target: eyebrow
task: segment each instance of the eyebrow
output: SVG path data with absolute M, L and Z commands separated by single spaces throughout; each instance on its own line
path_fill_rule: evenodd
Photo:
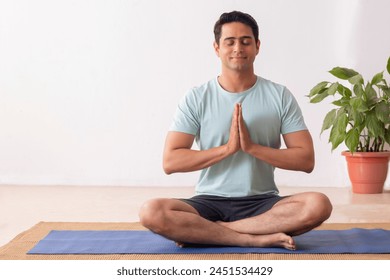
M 253 37 L 251 36 L 243 36 L 238 38 L 236 37 L 230 37 L 224 38 L 224 41 L 229 40 L 244 39 L 253 39 Z

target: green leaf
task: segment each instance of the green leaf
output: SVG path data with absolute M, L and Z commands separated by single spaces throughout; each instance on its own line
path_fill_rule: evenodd
M 318 93 L 328 85 L 328 82 L 324 81 L 317 84 L 317 85 L 312 88 L 309 94 L 309 97 L 311 97 L 318 94 Z
M 370 83 L 367 83 L 365 90 L 365 94 L 367 99 L 367 102 L 369 106 L 376 103 L 377 101 L 377 93 Z
M 351 152 L 356 152 L 359 142 L 359 138 L 360 136 L 359 131 L 353 128 L 354 129 L 349 130 L 346 135 L 345 142 L 346 145 Z
M 364 95 L 364 92 L 362 84 L 355 84 L 353 88 L 353 90 L 356 96 L 360 98 Z
M 345 114 L 345 110 L 341 109 L 339 110 L 338 110 L 335 121 L 333 127 L 337 129 L 340 133 L 344 132 L 345 133 L 347 125 L 348 125 L 348 117 L 346 113 Z
M 341 116 L 337 116 L 337 123 L 336 121 L 337 130 L 340 132 L 345 132 L 346 129 L 348 124 L 348 116 L 345 114 L 341 114 Z M 339 115 L 338 113 L 337 115 Z M 339 112 L 340 114 L 340 111 Z
M 366 104 L 362 99 L 358 97 L 353 97 L 355 98 L 351 98 L 350 103 L 351 107 L 355 110 L 359 112 L 365 112 L 369 110 L 368 106 Z
M 364 81 L 361 74 L 358 74 L 348 79 L 349 82 L 354 85 L 357 84 L 363 84 L 364 82 Z
M 369 135 L 375 137 L 380 137 L 378 136 L 384 137 L 385 132 L 385 128 L 383 123 L 378 119 L 375 113 L 375 112 L 372 111 L 368 113 L 366 119 L 366 125 L 368 129 Z
M 310 100 L 310 103 L 318 103 L 320 102 L 327 97 L 328 97 L 328 96 L 327 92 L 322 92 L 324 93 L 318 94 Z
M 384 101 L 380 101 L 375 108 L 375 112 L 378 119 L 384 123 L 390 123 L 390 109 L 389 104 L 388 104 Z
M 390 145 L 390 127 L 386 129 L 385 136 L 384 138 L 386 142 Z
M 371 82 L 372 85 L 375 85 L 382 81 L 383 77 L 383 71 L 381 72 L 376 74 L 373 78 Z
M 333 124 L 336 117 L 337 109 L 333 109 L 329 112 L 328 112 L 324 119 L 321 131 L 320 135 L 321 134 L 322 134 L 324 130 L 326 130 L 330 128 Z
M 352 96 L 352 93 L 350 89 L 346 87 L 341 84 L 338 84 L 338 88 L 337 89 L 340 94 L 344 97 L 348 98 Z
M 357 97 L 354 97 L 350 99 L 350 103 L 351 107 L 355 110 L 358 110 L 359 106 L 360 107 L 363 102 L 361 99 Z
M 364 117 L 364 113 L 362 113 L 358 111 L 352 111 L 350 115 L 351 121 L 353 122 L 353 126 L 360 131 L 364 128 L 365 122 Z
M 336 92 L 338 88 L 339 83 L 335 82 L 337 83 L 332 83 L 330 87 L 329 87 L 327 92 L 329 96 L 330 95 L 334 95 Z
M 336 67 L 329 71 L 329 73 L 330 73 L 334 76 L 341 79 L 346 80 L 347 80 L 359 74 L 359 73 L 352 69 L 345 68 L 341 67 Z
M 389 97 L 390 99 L 390 88 L 388 87 L 382 87 L 383 92 L 384 92 L 388 99 Z
M 335 130 L 335 126 L 333 126 L 330 133 L 329 142 L 332 143 L 332 151 L 338 147 L 344 140 L 346 136 L 346 133 L 344 132 L 339 132 L 336 128 Z
M 389 56 L 387 63 L 387 71 L 390 75 L 390 58 Z
M 340 100 L 336 100 L 331 103 L 336 106 L 340 106 L 341 107 L 343 103 L 341 102 L 343 102 L 342 99 L 338 99 Z
M 338 100 L 333 101 L 332 104 L 337 105 L 335 106 L 343 107 L 349 104 L 350 99 L 348 99 L 344 97 Z

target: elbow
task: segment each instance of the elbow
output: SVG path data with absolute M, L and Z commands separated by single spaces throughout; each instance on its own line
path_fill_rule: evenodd
M 170 174 L 174 173 L 171 169 L 164 167 L 163 168 L 164 172 L 166 175 L 170 175 Z
M 301 171 L 308 173 L 310 173 L 314 170 L 315 164 L 315 156 L 313 148 L 312 150 L 311 148 L 310 152 L 305 152 L 307 153 L 302 154 L 302 163 L 301 167 L 302 167 Z
M 303 171 L 307 173 L 311 173 L 314 169 L 315 165 L 315 161 L 314 159 L 311 159 L 307 160 L 304 168 Z
M 165 174 L 169 175 L 175 172 L 173 168 L 172 164 L 171 164 L 166 160 L 164 160 L 163 163 L 163 170 Z
M 169 175 L 173 173 L 174 172 L 170 169 L 172 168 L 170 168 L 164 164 L 163 165 L 163 170 L 166 175 Z
M 312 166 L 308 166 L 306 169 L 302 170 L 307 173 L 311 173 L 314 169 L 314 165 L 310 165 Z

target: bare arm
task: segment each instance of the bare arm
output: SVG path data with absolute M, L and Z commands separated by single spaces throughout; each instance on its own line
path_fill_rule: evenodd
M 287 134 L 283 135 L 287 148 L 285 149 L 274 149 L 269 147 L 253 144 L 251 148 L 247 152 L 253 156 L 270 164 L 276 167 L 283 169 L 299 171 L 303 171 L 309 173 L 314 169 L 314 154 L 313 150 L 311 137 L 308 131 L 305 130 Z
M 229 140 L 226 144 L 206 150 L 199 151 L 191 149 L 194 141 L 194 135 L 178 132 L 169 131 L 166 139 L 163 157 L 163 168 L 165 173 L 169 174 L 177 172 L 187 172 L 199 170 L 210 166 L 233 154 L 239 150 L 239 136 L 237 118 L 238 120 L 238 106 L 236 106 L 233 114 Z
M 249 134 L 241 114 L 241 107 L 240 105 L 239 116 L 240 142 L 242 150 L 247 153 L 278 168 L 305 172 L 310 173 L 314 168 L 315 159 L 312 139 L 309 131 L 305 130 L 290 133 L 283 135 L 283 138 L 287 148 L 285 149 L 276 149 L 256 144 L 251 141 Z
M 241 150 L 278 168 L 290 170 L 303 171 L 309 173 L 314 169 L 314 150 L 312 140 L 310 133 L 306 130 L 290 133 L 283 136 L 287 149 L 276 149 L 256 144 L 251 141 L 250 137 L 241 113 L 241 105 L 236 104 L 231 124 L 229 140 L 226 144 L 206 150 L 199 151 L 191 149 L 194 141 L 194 135 L 178 132 L 169 132 L 166 139 L 163 158 L 163 168 L 165 173 L 169 174 L 177 172 L 187 172 L 199 170 L 206 168 Z

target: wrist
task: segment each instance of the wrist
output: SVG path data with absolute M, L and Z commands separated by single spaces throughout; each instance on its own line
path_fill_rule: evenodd
M 249 143 L 251 144 L 246 145 L 244 149 L 242 150 L 246 153 L 252 156 L 255 156 L 256 152 L 257 151 L 259 147 L 260 147 L 262 146 L 253 143 Z
M 235 153 L 236 151 L 230 146 L 232 145 L 227 144 L 220 146 L 221 150 L 220 156 L 223 158 L 225 158 Z

